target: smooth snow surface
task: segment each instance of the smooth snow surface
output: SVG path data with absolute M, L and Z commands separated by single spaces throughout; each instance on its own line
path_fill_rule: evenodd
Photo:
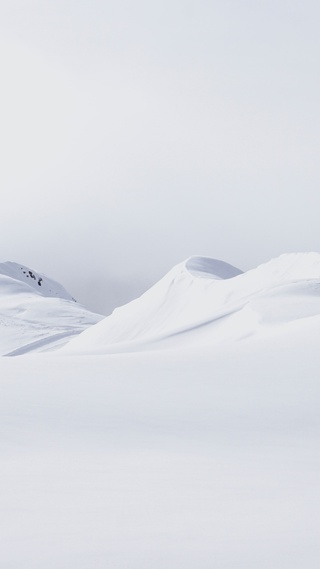
M 283 256 L 244 274 L 223 263 L 194 257 L 176 267 L 141 298 L 118 310 L 54 352 L 0 358 L 0 476 L 1 480 L 0 567 L 14 569 L 318 569 L 320 565 L 319 527 L 320 523 L 320 348 L 320 256 L 314 253 Z M 3 354 L 15 340 L 18 353 L 41 349 L 30 342 L 42 330 L 42 349 L 50 350 L 50 337 L 70 321 L 74 334 L 81 309 L 84 326 L 97 318 L 67 299 L 43 297 L 19 279 L 7 275 L 0 278 L 1 328 L 0 343 Z
M 178 265 L 168 273 L 165 277 L 138 299 L 116 310 L 109 316 L 74 339 L 65 347 L 65 351 L 76 353 L 108 353 L 150 349 L 175 348 L 179 346 L 212 345 L 219 343 L 240 340 L 252 335 L 263 335 L 276 333 L 288 323 L 320 314 L 320 255 L 316 253 L 284 255 L 245 273 L 220 261 L 196 257 Z
M 318 569 L 320 562 L 319 530 L 320 520 L 319 478 L 320 474 L 320 381 L 319 319 L 314 327 L 303 327 L 300 333 L 259 341 L 251 339 L 215 350 L 204 348 L 98 356 L 60 356 L 56 353 L 0 359 L 0 382 L 1 562 L 5 569 L 89 569 L 101 567 L 136 569 L 211 569 L 218 566 L 227 569 Z
M 8 262 L 0 264 L 0 355 L 19 355 L 31 351 L 39 351 L 53 348 L 64 344 L 70 337 L 78 334 L 86 328 L 99 321 L 102 317 L 90 312 L 76 302 L 72 297 L 59 283 L 24 266 L 15 263 Z

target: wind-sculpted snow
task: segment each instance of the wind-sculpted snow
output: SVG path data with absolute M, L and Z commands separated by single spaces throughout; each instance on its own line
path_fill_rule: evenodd
M 264 337 L 271 334 L 288 333 L 303 320 L 316 318 L 320 313 L 320 255 L 316 253 L 284 255 L 245 273 L 223 261 L 202 257 L 192 257 L 175 267 L 141 297 L 126 305 L 116 309 L 112 315 L 105 319 L 88 311 L 76 303 L 70 294 L 58 283 L 25 266 L 9 262 L 0 264 L 0 355 L 18 355 L 33 351 L 44 351 L 62 347 L 68 353 L 107 353 L 212 345 L 243 340 L 249 337 Z
M 242 271 L 225 262 L 218 260 L 205 257 L 194 256 L 189 258 L 185 263 L 185 267 L 189 272 L 195 276 L 202 278 L 224 279 L 228 279 L 236 276 L 242 273 Z
M 198 257 L 193 257 L 175 267 L 162 279 L 138 299 L 118 309 L 110 316 L 84 332 L 68 344 L 64 349 L 69 352 L 102 353 L 178 347 L 176 346 L 213 345 L 218 343 L 245 339 L 249 336 L 258 336 L 283 332 L 289 324 L 320 315 L 320 255 L 316 253 L 284 255 L 245 273 L 221 261 Z
M 320 512 L 319 475 L 320 403 L 320 256 L 312 254 L 283 256 L 244 274 L 223 263 L 196 257 L 178 265 L 144 295 L 86 331 L 58 351 L 32 354 L 26 352 L 49 351 L 98 319 L 70 300 L 44 297 L 26 283 L 9 275 L 0 277 L 0 344 L 17 357 L 0 358 L 1 567 L 5 569 L 93 569 L 98 568 L 165 569 L 318 569 L 320 565 L 319 538 Z
M 101 316 L 91 313 L 82 306 L 75 302 L 71 295 L 59 283 L 24 266 L 15 263 L 8 262 L 0 264 L 0 355 L 18 355 L 32 351 L 42 351 L 66 343 L 70 337 L 78 334 L 101 319 Z

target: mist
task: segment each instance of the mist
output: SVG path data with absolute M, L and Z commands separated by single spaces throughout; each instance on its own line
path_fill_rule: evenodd
M 143 292 L 175 264 L 195 253 L 221 259 L 245 270 L 284 252 L 319 250 L 319 151 L 320 129 L 318 114 L 320 83 L 317 70 L 320 41 L 317 26 L 320 10 L 316 2 L 271 1 L 267 3 L 224 1 L 183 2 L 175 0 L 158 4 L 143 2 L 70 1 L 47 3 L 25 0 L 3 1 L 0 8 L 1 122 L 1 157 L 2 217 L 1 259 L 21 262 L 60 281 L 84 306 L 105 314 Z

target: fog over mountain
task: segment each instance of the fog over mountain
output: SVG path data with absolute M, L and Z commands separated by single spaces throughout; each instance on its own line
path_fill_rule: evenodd
M 1 224 L 0 259 L 0 516 L 1 569 L 319 569 L 320 319 L 320 135 L 319 104 L 320 3 L 313 0 L 164 0 L 155 3 L 148 0 L 0 0 L 0 150 Z
M 2 164 L 0 182 L 3 191 L 0 258 L 26 264 L 64 283 L 72 295 L 91 309 L 106 313 L 143 292 L 173 266 L 193 254 L 223 259 L 245 271 L 282 253 L 319 250 L 319 191 L 320 175 L 318 155 L 320 128 L 317 118 L 320 84 L 317 72 L 320 41 L 317 24 L 320 14 L 319 4 L 312 0 L 255 2 L 166 0 L 156 4 L 143 0 L 118 2 L 57 0 L 53 3 L 36 0 L 2 0 L 0 8 L 0 57 L 2 84 L 0 96 Z

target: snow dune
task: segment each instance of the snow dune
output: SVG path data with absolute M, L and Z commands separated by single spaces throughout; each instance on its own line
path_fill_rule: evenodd
M 201 278 L 224 279 L 228 279 L 236 276 L 242 273 L 242 271 L 225 262 L 218 260 L 205 257 L 193 256 L 185 261 L 184 265 L 187 271 L 193 275 Z
M 64 349 L 65 353 L 107 353 L 127 351 L 209 345 L 243 339 L 252 336 L 260 337 L 285 331 L 286 327 L 300 320 L 318 316 L 320 312 L 320 255 L 315 253 L 283 255 L 245 273 L 221 261 L 199 257 L 193 257 L 175 267 L 141 297 L 126 305 L 115 310 L 112 314 L 70 341 Z
M 243 340 L 249 337 L 263 338 L 271 334 L 287 333 L 302 320 L 316 318 L 320 313 L 320 256 L 317 252 L 283 255 L 245 273 L 223 261 L 202 257 L 192 257 L 177 265 L 143 295 L 130 303 L 115 310 L 111 316 L 104 318 L 88 311 L 77 303 L 61 284 L 25 266 L 9 262 L 0 264 L 0 355 L 18 355 L 33 351 L 43 351 L 62 348 L 65 353 L 99 354 L 185 347 L 207 346 Z
M 2 353 L 26 354 L 22 357 L 0 358 L 0 427 L 1 517 L 0 521 L 1 567 L 13 569 L 91 569 L 96 568 L 165 569 L 318 569 L 320 565 L 319 531 L 320 517 L 319 475 L 320 407 L 320 255 L 316 254 L 285 255 L 244 274 L 223 262 L 194 256 L 176 267 L 139 299 L 115 311 L 113 315 L 94 325 L 100 317 L 87 312 L 51 282 L 38 284 L 41 274 L 27 277 L 20 266 L 5 265 L 0 276 L 0 344 Z M 50 351 L 69 339 L 71 334 L 80 334 L 59 350 Z

